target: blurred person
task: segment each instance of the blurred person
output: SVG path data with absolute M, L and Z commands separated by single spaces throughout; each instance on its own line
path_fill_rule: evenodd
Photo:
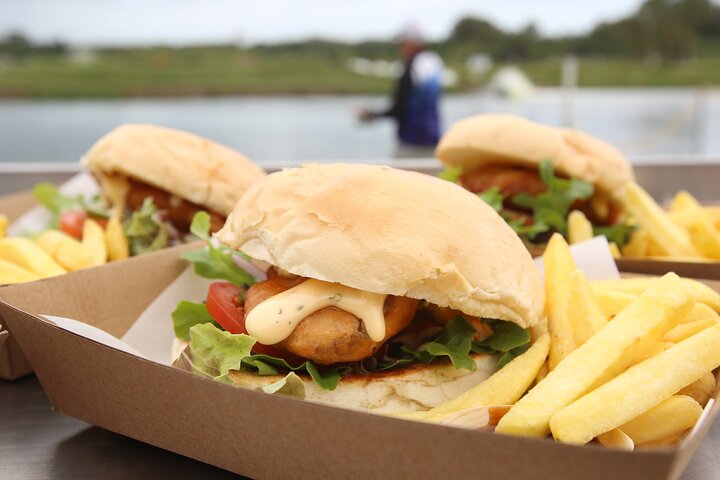
M 422 31 L 415 25 L 407 25 L 397 37 L 405 69 L 396 82 L 391 107 L 381 111 L 362 109 L 358 112 L 359 121 L 370 122 L 380 118 L 391 118 L 397 122 L 398 145 L 395 154 L 395 158 L 421 158 L 434 156 L 434 148 L 440 137 L 439 101 L 442 91 L 441 79 L 443 71 L 443 62 L 439 55 L 426 49 Z

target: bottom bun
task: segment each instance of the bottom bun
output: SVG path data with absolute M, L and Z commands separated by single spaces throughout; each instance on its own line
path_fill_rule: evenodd
M 497 359 L 490 355 L 478 354 L 472 356 L 477 368 L 474 372 L 454 368 L 450 362 L 440 362 L 428 365 L 417 364 L 394 370 L 363 375 L 359 374 L 344 376 L 335 390 L 329 391 L 318 387 L 308 375 L 298 375 L 304 386 L 304 400 L 346 408 L 379 413 L 388 413 L 427 410 L 456 397 L 490 377 L 497 369 Z M 284 375 L 261 376 L 247 371 L 230 371 L 229 378 L 240 387 L 258 390 L 284 378 Z

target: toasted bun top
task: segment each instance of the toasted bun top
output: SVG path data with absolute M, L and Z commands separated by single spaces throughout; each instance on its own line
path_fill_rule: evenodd
M 82 162 L 88 169 L 97 175 L 120 174 L 165 190 L 188 201 L 225 215 L 230 213 L 235 203 L 250 186 L 265 175 L 264 171 L 241 154 L 229 148 L 191 133 L 173 129 L 149 125 L 127 124 L 116 128 L 98 140 L 84 156 Z
M 223 228 L 217 235 L 221 242 L 297 275 L 341 284 L 365 291 L 422 299 L 441 306 L 448 306 L 471 315 L 512 321 L 526 328 L 536 323 L 543 314 L 544 292 L 539 275 L 528 252 L 519 238 L 495 211 L 473 194 L 454 184 L 431 176 L 379 166 L 352 164 L 311 164 L 271 174 L 251 188 L 239 202 Z
M 609 144 L 578 131 L 553 127 L 529 121 L 518 116 L 489 114 L 473 116 L 455 123 L 441 139 L 436 151 L 437 157 L 445 164 L 471 170 L 486 164 L 506 164 L 520 165 L 536 168 L 540 162 L 547 159 L 552 160 L 556 171 L 561 174 L 581 179 L 594 184 L 600 190 L 613 196 L 619 196 L 627 182 L 633 179 L 633 172 L 630 165 L 620 152 Z

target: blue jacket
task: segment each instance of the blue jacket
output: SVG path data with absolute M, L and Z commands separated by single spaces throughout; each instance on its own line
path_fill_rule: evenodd
M 396 85 L 392 106 L 387 110 L 374 115 L 393 118 L 397 121 L 399 142 L 414 146 L 434 147 L 437 143 L 440 135 L 439 98 L 442 92 L 441 78 L 444 64 L 438 55 L 429 51 L 421 51 L 410 59 Z

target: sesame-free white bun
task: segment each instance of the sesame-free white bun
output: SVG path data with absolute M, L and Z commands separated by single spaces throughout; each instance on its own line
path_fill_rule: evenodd
M 581 179 L 591 183 L 606 194 L 619 198 L 626 184 L 634 178 L 630 164 L 619 151 L 609 144 L 576 130 L 553 127 L 533 122 L 517 116 L 500 114 L 485 114 L 467 118 L 457 122 L 443 135 L 436 149 L 436 155 L 445 165 L 462 167 L 468 171 L 487 164 L 506 164 L 526 166 L 536 169 L 540 162 L 547 159 L 552 160 L 555 170 L 561 174 Z
M 106 175 L 122 175 L 164 190 L 176 196 L 224 215 L 231 213 L 236 202 L 251 185 L 266 175 L 264 171 L 241 154 L 229 148 L 189 132 L 144 124 L 125 124 L 116 128 L 98 140 L 83 157 L 82 162 L 90 171 L 100 178 Z
M 257 183 L 243 196 L 216 237 L 224 244 L 296 275 L 341 284 L 364 291 L 410 297 L 459 310 L 469 315 L 511 321 L 525 328 L 535 325 L 543 316 L 544 290 L 538 271 L 520 239 L 498 214 L 475 195 L 452 183 L 427 175 L 380 166 L 356 164 L 311 164 L 270 174 Z

